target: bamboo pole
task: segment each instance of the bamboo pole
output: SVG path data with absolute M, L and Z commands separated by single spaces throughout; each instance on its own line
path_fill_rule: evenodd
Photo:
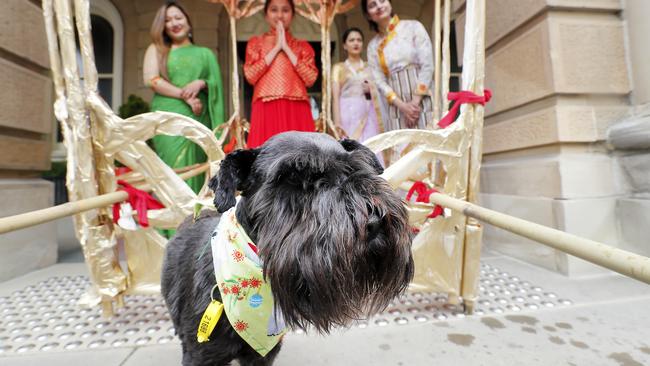
M 328 54 L 330 49 L 328 24 L 326 19 L 321 19 L 320 29 L 321 27 L 321 60 L 322 64 L 321 107 L 321 119 L 323 123 L 323 132 L 327 132 L 327 129 L 330 125 L 329 121 L 330 117 L 329 101 L 330 97 L 329 92 L 329 74 L 331 66 L 331 61 L 329 61 Z M 324 12 L 324 9 L 320 10 Z
M 484 87 L 485 65 L 485 17 L 486 0 L 467 0 L 466 5 L 466 26 L 464 44 L 465 44 L 463 77 L 461 90 L 469 90 L 482 95 Z M 466 221 L 463 251 L 463 274 L 461 284 L 461 295 L 464 299 L 467 311 L 472 312 L 476 300 L 478 296 L 479 268 L 482 236 L 482 228 L 476 218 L 467 217 Z M 466 117 L 463 122 L 470 142 L 469 156 L 466 163 L 467 169 L 466 201 L 477 204 L 480 184 L 480 172 L 482 157 L 484 110 L 482 106 L 474 104 L 465 107 Z
M 450 21 L 451 13 L 451 0 L 444 0 L 443 11 L 443 27 L 442 50 L 442 67 L 441 74 L 442 72 L 441 93 L 441 116 L 446 114 L 449 108 L 449 104 L 447 97 L 449 92 L 450 72 L 450 65 L 451 61 L 450 54 L 450 49 L 451 19 Z
M 338 132 L 333 124 L 332 111 L 332 91 L 331 68 L 332 64 L 331 57 L 331 25 L 330 12 L 334 12 L 334 9 L 328 9 L 326 5 L 321 5 L 326 7 L 319 10 L 325 14 L 324 19 L 320 19 L 321 33 L 321 49 L 322 71 L 322 76 L 321 117 L 323 132 L 327 133 L 329 128 L 335 138 L 339 138 Z
M 495 226 L 530 239 L 614 271 L 650 285 L 650 258 L 616 248 L 588 239 L 583 238 L 567 233 L 484 208 L 468 202 L 450 197 L 439 193 L 435 193 L 430 196 L 430 202 L 436 204 L 453 209 L 469 217 L 475 218 Z
M 71 202 L 44 209 L 7 217 L 0 218 L 0 234 L 10 232 L 45 223 L 65 217 L 74 215 L 94 209 L 104 208 L 114 204 L 122 202 L 128 199 L 128 194 L 124 191 L 117 191 L 86 199 Z M 195 169 L 179 175 L 181 179 L 185 180 L 203 173 L 209 169 L 209 164 L 204 164 Z M 145 191 L 150 191 L 151 187 L 147 185 L 135 187 Z
M 132 172 L 125 173 L 118 176 L 117 175 L 117 179 L 122 180 L 132 185 L 141 185 L 145 180 L 144 176 L 141 172 L 130 171 Z M 197 169 L 205 167 L 209 167 L 209 163 L 199 163 L 179 168 L 174 168 L 173 171 L 179 176 L 183 173 Z
M 235 119 L 233 128 L 232 135 L 236 137 L 236 147 L 241 149 L 245 147 L 244 134 L 242 130 L 242 124 L 243 118 L 241 114 L 239 73 L 238 70 L 237 43 L 236 34 L 236 24 L 237 20 L 234 15 L 229 14 L 230 27 L 231 53 L 232 60 L 231 58 L 232 65 L 231 76 L 232 93 L 233 115 Z
M 231 83 L 232 91 L 231 95 L 232 97 L 233 115 L 240 117 L 240 86 L 239 81 L 237 49 L 236 28 L 236 22 L 237 20 L 234 14 L 229 14 L 231 50 L 231 60 L 232 64 L 231 75 Z
M 210 163 L 204 163 L 191 170 L 182 173 L 178 175 L 181 180 L 186 180 L 199 175 L 210 170 Z M 152 190 L 151 186 L 147 184 L 143 184 L 141 185 L 133 185 L 138 189 L 148 192 Z
M 441 18 L 441 0 L 435 0 L 434 5 L 434 22 L 432 31 L 433 35 L 434 49 L 434 60 L 435 64 L 434 69 L 434 79 L 433 102 L 433 111 L 434 121 L 437 122 L 441 119 L 440 106 L 441 108 L 441 90 L 440 92 L 441 84 Z
M 128 198 L 128 193 L 124 191 L 118 191 L 95 197 L 71 202 L 40 210 L 12 216 L 3 218 L 0 218 L 0 234 L 22 229 L 55 220 L 61 218 L 74 215 L 91 210 L 106 207 L 112 204 L 124 201 Z

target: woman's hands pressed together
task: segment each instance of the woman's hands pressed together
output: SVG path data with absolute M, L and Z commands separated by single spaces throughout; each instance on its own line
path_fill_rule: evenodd
M 282 22 L 278 21 L 277 25 L 276 26 L 276 30 L 277 38 L 276 47 L 278 50 L 282 50 L 284 51 L 287 46 L 285 31 Z
M 278 40 L 276 45 L 279 49 L 285 53 L 293 65 L 296 66 L 298 61 L 297 57 L 293 51 L 288 44 L 286 37 L 285 29 L 283 24 L 279 21 L 276 26 L 277 36 Z

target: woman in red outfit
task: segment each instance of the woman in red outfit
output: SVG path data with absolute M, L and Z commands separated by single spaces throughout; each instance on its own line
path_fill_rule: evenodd
M 315 128 L 311 112 L 307 88 L 313 85 L 318 75 L 312 47 L 306 41 L 293 38 L 289 30 L 295 11 L 293 0 L 268 0 L 264 8 L 265 18 L 271 29 L 269 32 L 251 38 L 247 44 L 244 72 L 247 81 L 254 86 L 251 116 L 251 125 L 247 143 L 249 148 L 258 147 L 273 135 L 290 130 L 314 132 Z

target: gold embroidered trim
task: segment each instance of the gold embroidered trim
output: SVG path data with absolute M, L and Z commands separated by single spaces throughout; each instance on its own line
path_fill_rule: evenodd
M 378 48 L 378 56 L 380 65 L 385 75 L 388 76 L 389 74 L 389 69 L 385 59 L 384 50 L 386 46 L 396 35 L 395 29 L 399 22 L 399 18 L 396 14 L 391 20 L 388 26 L 387 30 L 388 34 L 380 44 Z

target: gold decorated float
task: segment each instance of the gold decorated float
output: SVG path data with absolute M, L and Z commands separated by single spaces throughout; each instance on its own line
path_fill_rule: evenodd
M 93 56 L 88 0 L 42 0 L 56 96 L 55 113 L 63 132 L 68 164 L 67 183 L 71 204 L 111 194 L 112 202 L 124 201 L 125 194 L 117 193 L 116 161 L 132 169 L 132 173 L 118 177 L 143 190 L 149 190 L 165 205 L 164 209 L 147 211 L 151 227 L 129 231 L 112 224 L 112 213 L 105 201 L 74 215 L 75 228 L 89 269 L 92 287 L 82 298 L 82 303 L 91 306 L 102 304 L 105 314 L 111 315 L 114 303 L 120 304 L 124 294 L 158 293 L 160 268 L 166 241 L 155 229 L 174 228 L 198 207 L 210 208 L 211 204 L 210 192 L 205 185 L 197 196 L 181 178 L 207 172 L 207 177 L 215 174 L 224 155 L 222 147 L 227 137 L 234 138 L 237 146 L 242 148 L 247 122 L 243 119 L 240 106 L 236 48 L 236 22 L 261 10 L 264 1 L 208 0 L 223 5 L 229 15 L 233 59 L 231 98 L 234 112 L 224 127 L 221 140 L 215 139 L 215 132 L 188 118 L 174 113 L 152 112 L 125 119 L 120 119 L 100 97 L 97 90 L 97 72 Z M 435 57 L 435 117 L 428 130 L 400 130 L 381 134 L 366 142 L 376 152 L 407 146 L 384 172 L 384 177 L 398 190 L 408 191 L 417 180 L 451 197 L 470 202 L 477 202 L 481 154 L 483 109 L 480 104 L 464 104 L 456 122 L 444 129 L 433 128 L 447 110 L 449 75 L 450 0 L 435 0 L 433 34 Z M 427 203 L 410 203 L 411 224 L 418 230 L 413 245 L 417 273 L 411 289 L 449 293 L 450 302 L 458 302 L 462 297 L 470 312 L 476 299 L 482 229 L 476 220 L 451 211 L 435 218 L 427 218 L 434 206 Z M 321 26 L 322 40 L 323 84 L 320 130 L 337 134 L 331 123 L 331 75 L 330 28 L 335 17 L 358 5 L 358 0 L 298 0 L 296 4 L 298 13 Z M 483 96 L 485 0 L 466 0 L 466 13 L 462 89 Z M 147 146 L 146 140 L 158 134 L 185 136 L 199 145 L 209 157 L 206 164 L 179 171 L 172 170 Z M 75 52 L 80 48 L 84 74 L 80 76 Z M 127 270 L 121 268 L 119 260 L 126 258 Z M 79 44 L 74 40 L 76 28 Z

